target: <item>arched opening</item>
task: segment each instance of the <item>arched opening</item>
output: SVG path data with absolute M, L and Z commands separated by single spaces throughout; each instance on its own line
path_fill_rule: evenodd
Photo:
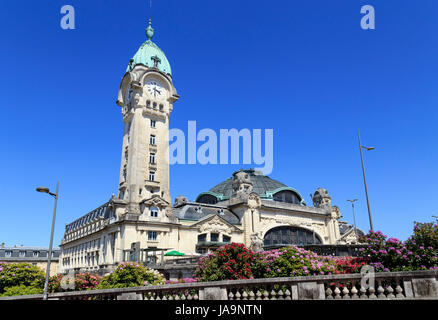
M 216 204 L 218 201 L 217 197 L 214 196 L 210 194 L 202 194 L 197 200 L 198 203 L 212 204 Z
M 301 200 L 299 196 L 294 192 L 290 190 L 284 190 L 279 192 L 278 192 L 273 195 L 273 199 L 274 201 L 290 203 L 296 204 L 300 204 L 301 202 Z
M 294 245 L 299 246 L 307 245 L 312 244 L 322 244 L 320 237 L 315 233 L 309 230 L 303 228 L 287 226 L 282 226 L 280 227 L 276 227 L 272 229 L 267 232 L 264 238 L 264 247 L 278 247 Z

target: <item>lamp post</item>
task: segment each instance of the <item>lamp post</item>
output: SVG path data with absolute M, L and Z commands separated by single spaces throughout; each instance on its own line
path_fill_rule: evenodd
M 347 198 L 347 201 L 351 202 L 353 211 L 354 226 L 356 235 L 356 237 L 358 237 L 357 228 L 355 216 L 354 206 L 354 202 L 358 200 L 359 199 L 348 200 Z
M 48 296 L 48 285 L 50 273 L 50 269 L 52 252 L 53 239 L 55 222 L 58 196 L 59 185 L 59 181 L 58 180 L 56 189 L 56 193 L 51 193 L 49 189 L 44 187 L 39 187 L 35 190 L 43 193 L 47 193 L 55 198 L 54 210 L 53 215 L 51 233 L 47 264 L 46 273 L 45 283 L 44 287 L 43 300 L 47 300 Z
M 361 158 L 362 168 L 364 181 L 365 191 L 366 195 L 368 212 L 369 216 L 370 226 L 370 230 L 373 231 L 373 225 L 372 220 L 370 207 L 368 193 L 367 188 L 365 171 L 364 166 L 363 156 L 362 149 L 366 149 L 367 151 L 374 150 L 374 147 L 366 147 L 361 145 L 360 138 L 360 133 L 358 129 L 358 136 L 359 146 Z

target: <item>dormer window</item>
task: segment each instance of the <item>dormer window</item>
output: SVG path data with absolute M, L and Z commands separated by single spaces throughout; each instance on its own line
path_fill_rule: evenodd
M 150 210 L 150 216 L 153 218 L 157 218 L 158 216 L 158 208 L 154 207 L 151 207 Z

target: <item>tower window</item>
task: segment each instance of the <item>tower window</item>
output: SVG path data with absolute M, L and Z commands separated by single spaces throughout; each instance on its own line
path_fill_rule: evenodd
M 162 111 L 163 111 L 163 106 L 161 103 L 159 106 L 159 110 Z
M 158 216 L 158 208 L 154 207 L 151 207 L 150 210 L 150 216 L 154 218 L 157 218 Z
M 150 138 L 150 143 L 151 145 L 155 145 L 156 143 L 156 136 L 155 135 L 151 135 Z
M 155 181 L 155 172 L 154 171 L 150 171 L 149 176 L 149 180 L 151 181 Z
M 156 109 L 157 105 L 157 103 L 155 101 L 153 104 L 153 109 Z
M 150 107 L 150 100 L 147 100 L 146 102 L 146 106 L 149 107 Z
M 150 153 L 150 162 L 151 164 L 155 164 L 155 153 Z
M 150 120 L 150 126 L 153 128 L 157 127 L 156 126 L 156 121 L 154 120 Z

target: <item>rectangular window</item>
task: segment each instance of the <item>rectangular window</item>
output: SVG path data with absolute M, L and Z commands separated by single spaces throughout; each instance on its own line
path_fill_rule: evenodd
M 150 138 L 150 143 L 151 145 L 155 145 L 156 143 L 156 136 L 155 135 L 151 135 Z
M 150 162 L 151 164 L 155 164 L 155 153 L 150 153 Z
M 19 251 L 19 257 L 25 257 L 25 251 Z
M 151 207 L 150 210 L 150 216 L 156 218 L 158 217 L 158 209 L 155 207 Z
M 231 237 L 223 235 L 223 242 L 227 243 L 231 242 Z
M 11 257 L 12 255 L 12 251 L 8 250 L 6 251 L 5 252 L 5 257 Z
M 148 240 L 153 241 L 157 240 L 157 231 L 149 231 L 148 234 Z
M 211 233 L 211 242 L 218 242 L 219 234 L 215 233 Z
M 155 181 L 155 172 L 151 171 L 150 170 L 149 177 L 150 182 L 151 181 Z
M 153 128 L 157 127 L 156 126 L 156 121 L 154 120 L 150 120 L 150 126 Z

